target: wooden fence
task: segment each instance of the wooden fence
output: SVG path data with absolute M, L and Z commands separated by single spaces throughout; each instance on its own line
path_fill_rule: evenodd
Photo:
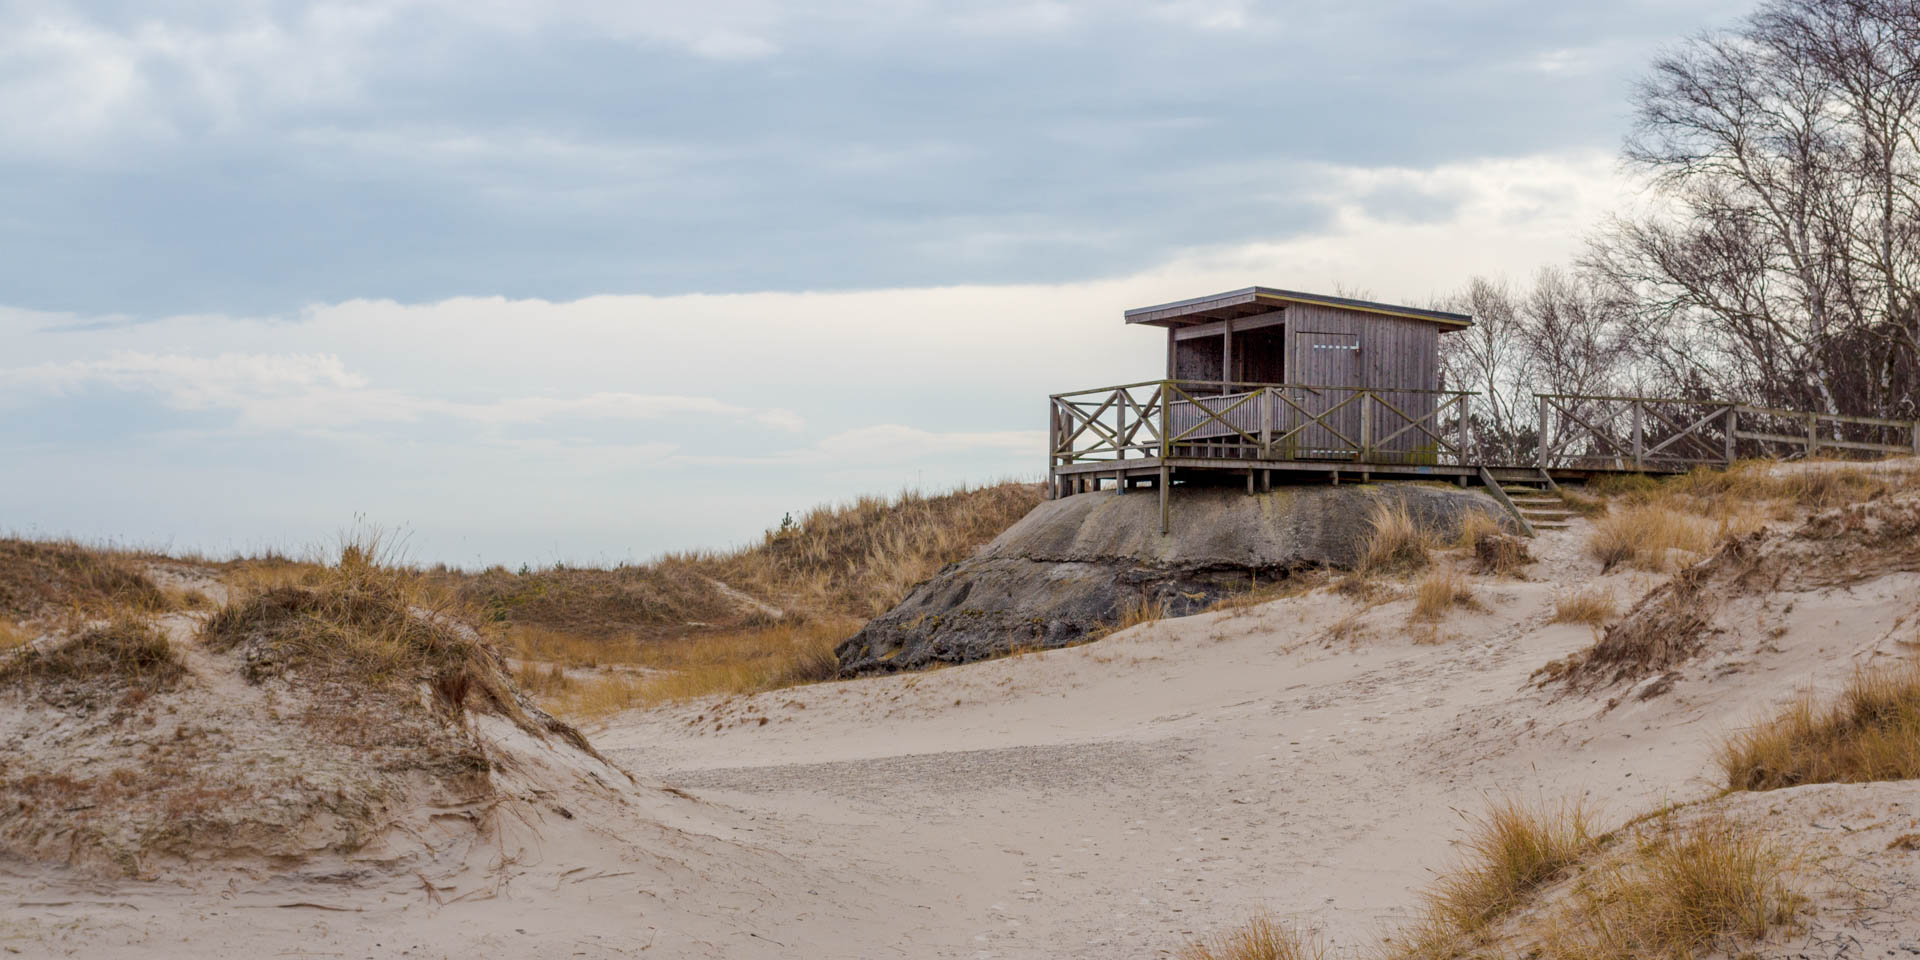
M 1539 409 L 1537 466 L 1546 469 L 1614 470 L 1643 472 L 1685 470 L 1697 465 L 1726 466 L 1738 459 L 1760 457 L 1790 459 L 1826 454 L 1920 454 L 1920 421 L 1862 417 L 1779 410 L 1725 402 L 1643 397 L 1536 394 Z
M 1139 459 L 1349 463 L 1380 466 L 1519 467 L 1555 470 L 1663 472 L 1727 465 L 1742 457 L 1787 459 L 1820 455 L 1920 455 L 1920 421 L 1823 414 L 1696 399 L 1537 393 L 1538 435 L 1507 439 L 1502 457 L 1474 442 L 1474 393 L 1169 379 L 1052 395 L 1049 404 L 1049 467 Z
M 1278 461 L 1332 461 L 1384 465 L 1468 465 L 1473 462 L 1468 405 L 1474 394 L 1460 391 L 1391 390 L 1214 381 L 1160 380 L 1055 395 L 1050 398 L 1049 445 L 1052 465 L 1145 458 L 1182 458 Z

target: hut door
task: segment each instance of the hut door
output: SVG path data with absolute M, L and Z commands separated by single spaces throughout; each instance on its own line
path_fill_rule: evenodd
M 1356 454 L 1360 423 L 1360 404 L 1350 388 L 1361 387 L 1359 337 L 1353 334 L 1302 332 L 1296 339 L 1298 382 L 1303 388 L 1295 394 L 1296 403 L 1323 419 L 1300 433 L 1298 456 L 1310 458 L 1350 458 Z

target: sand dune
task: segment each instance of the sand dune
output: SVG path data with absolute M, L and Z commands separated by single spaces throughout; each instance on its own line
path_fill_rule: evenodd
M 1844 581 L 1806 577 L 1717 605 L 1701 650 L 1664 673 L 1591 688 L 1546 681 L 1540 669 L 1594 644 L 1592 627 L 1551 623 L 1555 600 L 1577 590 L 1610 590 L 1625 608 L 1668 577 L 1623 569 L 1602 575 L 1582 522 L 1535 538 L 1526 579 L 1470 578 L 1481 609 L 1458 609 L 1437 625 L 1411 623 L 1409 596 L 1368 605 L 1326 589 L 1253 607 L 1143 625 L 1083 646 L 913 674 L 860 679 L 622 714 L 586 731 L 603 755 L 638 779 L 613 785 L 587 776 L 593 763 L 489 717 L 475 721 L 504 764 L 508 807 L 453 832 L 464 844 L 411 847 L 420 876 L 390 869 L 398 841 L 329 863 L 221 862 L 179 879 L 107 879 L 10 861 L 0 877 L 0 945 L 34 956 L 523 956 L 1095 958 L 1170 956 L 1186 941 L 1265 909 L 1320 929 L 1335 948 L 1363 948 L 1412 912 L 1418 890 L 1452 858 L 1463 820 L 1494 796 L 1590 799 L 1608 827 L 1663 804 L 1711 796 L 1720 786 L 1711 756 L 1717 737 L 1808 688 L 1835 689 L 1857 668 L 1920 642 L 1920 575 L 1894 566 Z M 1905 784 L 1803 787 L 1722 800 L 1727 810 L 1764 820 L 1807 851 L 1816 912 L 1795 949 L 1811 956 L 1877 956 L 1915 940 L 1915 902 L 1900 874 L 1918 854 L 1885 849 L 1920 824 Z

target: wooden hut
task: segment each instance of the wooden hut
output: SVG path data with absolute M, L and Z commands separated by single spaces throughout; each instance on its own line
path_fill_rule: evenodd
M 1432 419 L 1443 387 L 1438 362 L 1439 337 L 1472 325 L 1469 315 L 1260 286 L 1126 311 L 1125 322 L 1167 328 L 1166 377 L 1191 397 L 1171 405 L 1172 431 L 1194 441 L 1229 438 L 1238 431 L 1277 430 L 1286 435 L 1290 425 L 1305 422 L 1306 428 L 1290 436 L 1284 450 L 1267 452 L 1267 459 L 1352 459 L 1364 448 L 1375 462 L 1431 462 L 1430 431 L 1399 428 Z M 1228 413 L 1212 418 L 1252 391 L 1276 386 Z

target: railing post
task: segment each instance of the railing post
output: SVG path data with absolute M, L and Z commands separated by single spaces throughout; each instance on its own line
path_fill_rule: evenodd
M 1643 471 L 1644 442 L 1643 431 L 1643 411 L 1641 401 L 1636 398 L 1631 403 L 1631 439 L 1634 467 L 1636 471 Z
M 1915 420 L 1912 426 L 1912 444 L 1914 455 L 1920 458 L 1920 420 Z
M 1160 392 L 1160 458 L 1163 462 L 1172 456 L 1170 413 L 1170 398 L 1173 380 L 1162 381 Z
M 1132 399 L 1130 394 L 1124 387 L 1116 391 L 1116 395 L 1119 402 L 1115 404 L 1116 427 L 1115 440 L 1115 460 L 1122 460 L 1126 458 L 1127 437 L 1126 430 L 1126 410 Z
M 1737 453 L 1737 424 L 1738 404 L 1730 404 L 1726 412 L 1724 434 L 1724 455 L 1725 465 L 1730 468 L 1736 459 Z
M 1049 477 L 1046 497 L 1050 500 L 1058 498 L 1058 476 L 1059 426 L 1058 400 L 1050 399 L 1048 418 L 1048 445 Z
M 1265 460 L 1272 459 L 1272 427 L 1274 400 L 1270 388 L 1261 386 L 1259 399 L 1260 435 L 1260 459 Z M 1920 437 L 1920 430 L 1916 430 L 1916 437 Z M 1920 448 L 1920 438 L 1915 442 Z
M 1548 432 L 1549 428 L 1549 415 L 1546 399 L 1536 396 L 1536 401 L 1538 421 L 1538 430 L 1536 440 L 1536 465 L 1543 470 L 1548 468 L 1548 452 L 1550 448 Z
M 1805 415 L 1806 425 L 1805 457 L 1809 458 L 1815 456 L 1817 449 L 1817 415 L 1810 412 Z
M 1460 394 L 1455 398 L 1455 403 L 1459 403 L 1459 453 L 1455 453 L 1459 459 L 1459 467 L 1467 467 L 1467 444 L 1472 441 L 1467 434 L 1469 427 L 1467 413 L 1467 394 Z M 1439 457 L 1433 457 L 1438 461 Z

